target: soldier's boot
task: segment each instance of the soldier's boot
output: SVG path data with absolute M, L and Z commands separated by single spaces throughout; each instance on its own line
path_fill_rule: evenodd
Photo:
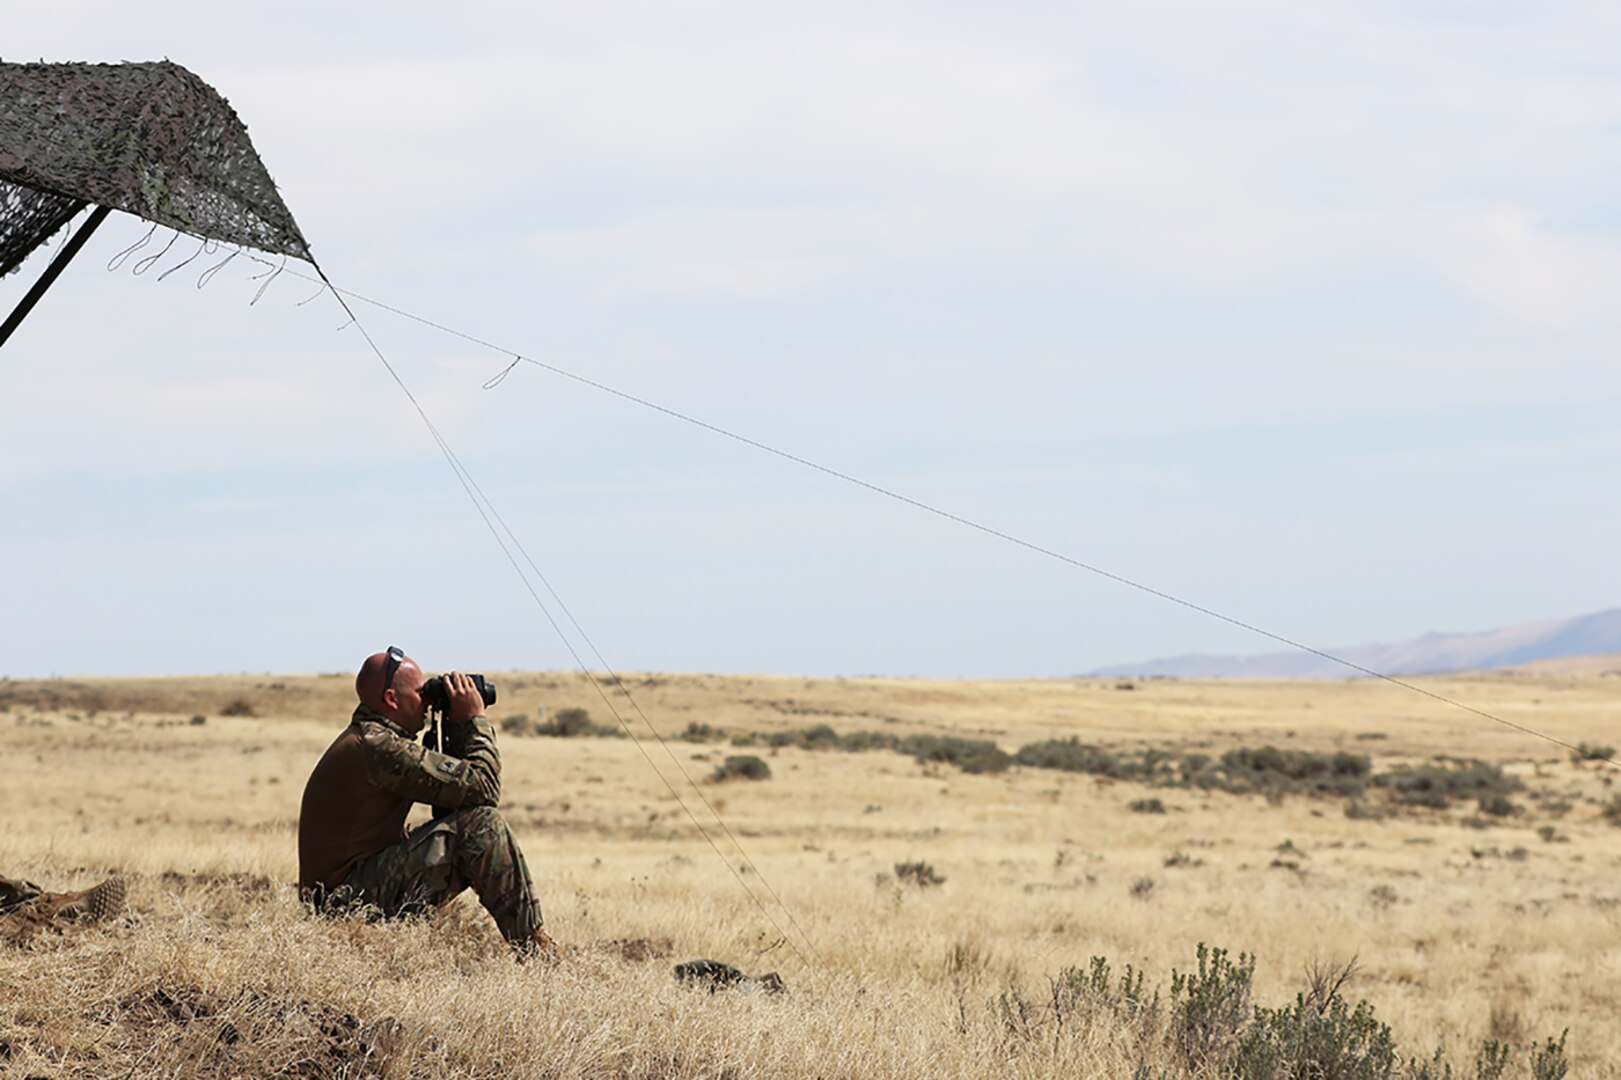
M 537 926 L 527 938 L 515 944 L 520 961 L 536 961 L 548 964 L 554 964 L 562 960 L 562 949 L 543 928 Z
M 127 886 L 123 878 L 114 876 L 92 888 L 65 894 L 47 894 L 36 903 L 56 921 L 75 922 L 98 922 L 120 913 L 126 908 Z

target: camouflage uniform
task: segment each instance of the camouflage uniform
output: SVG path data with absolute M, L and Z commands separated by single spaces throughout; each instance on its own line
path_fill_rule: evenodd
M 316 909 L 331 911 L 369 905 L 384 917 L 429 912 L 471 886 L 508 941 L 521 946 L 536 939 L 542 920 L 528 868 L 504 818 L 494 807 L 500 793 L 500 759 L 493 726 L 483 715 L 461 724 L 445 723 L 445 753 L 421 745 L 385 717 L 362 705 L 313 771 L 305 791 L 299 824 L 301 894 Z M 433 803 L 434 819 L 405 834 L 404 819 L 415 802 Z

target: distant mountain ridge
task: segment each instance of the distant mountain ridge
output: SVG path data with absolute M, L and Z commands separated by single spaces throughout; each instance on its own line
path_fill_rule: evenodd
M 1469 633 L 1431 632 L 1405 643 L 1364 645 L 1322 649 L 1375 672 L 1390 675 L 1432 674 L 1512 666 L 1557 658 L 1621 652 L 1621 607 L 1566 619 L 1534 622 L 1493 630 Z M 1246 656 L 1190 655 L 1103 666 L 1087 674 L 1114 676 L 1157 676 L 1191 678 L 1355 678 L 1356 671 L 1301 650 Z

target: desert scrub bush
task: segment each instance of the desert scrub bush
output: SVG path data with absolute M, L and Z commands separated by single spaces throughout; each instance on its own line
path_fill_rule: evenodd
M 1616 752 L 1614 747 L 1606 745 L 1590 744 L 1581 741 L 1571 753 L 1570 757 L 1571 763 L 1579 764 L 1589 761 L 1606 761 L 1614 758 Z
M 1565 1054 L 1565 1043 L 1569 1033 L 1568 1027 L 1561 1034 L 1557 1040 L 1550 1037 L 1542 1044 L 1533 1049 L 1531 1071 L 1533 1080 L 1562 1080 L 1568 1074 L 1569 1064 Z
M 736 755 L 727 757 L 710 775 L 709 779 L 713 784 L 736 779 L 755 781 L 770 779 L 771 773 L 769 765 L 759 757 L 752 755 Z
M 586 734 L 593 725 L 587 709 L 577 707 L 558 709 L 550 718 L 536 727 L 537 734 L 555 737 L 576 737 Z
M 922 763 L 940 762 L 954 765 L 968 773 L 992 773 L 1005 771 L 1013 761 L 1012 756 L 1001 750 L 994 742 L 950 736 L 914 735 L 901 740 L 900 749 Z
M 725 739 L 725 732 L 721 729 L 708 724 L 694 721 L 689 723 L 677 738 L 686 742 L 705 743 Z
M 1145 975 L 1128 963 L 1117 979 L 1113 977 L 1108 960 L 1100 956 L 1090 957 L 1088 968 L 1066 967 L 1050 980 L 1051 1010 L 1054 1021 L 1061 1027 L 1070 1022 L 1086 1022 L 1102 1012 L 1142 1028 L 1151 1027 L 1158 1016 L 1160 1005 L 1158 988 L 1149 994 L 1145 988 Z
M 617 726 L 597 724 L 591 720 L 589 712 L 582 707 L 571 707 L 558 710 L 548 719 L 533 726 L 533 734 L 556 738 L 593 737 L 622 737 L 622 732 Z
M 242 717 L 249 718 L 257 716 L 254 705 L 246 699 L 238 698 L 229 702 L 221 708 L 220 713 L 221 717 Z
M 824 750 L 837 748 L 839 744 L 839 737 L 835 729 L 824 722 L 804 729 L 799 732 L 795 745 L 808 750 Z
M 731 744 L 739 748 L 765 745 L 774 749 L 794 747 L 809 750 L 840 750 L 848 752 L 862 752 L 872 750 L 901 750 L 900 736 L 888 733 L 860 731 L 840 735 L 831 726 L 824 723 L 805 728 L 781 730 L 767 733 L 744 732 L 731 736 Z M 716 729 L 715 737 L 720 738 L 725 734 Z
M 838 743 L 839 749 L 848 752 L 863 752 L 871 750 L 894 750 L 898 748 L 900 740 L 898 736 L 890 733 L 867 731 L 854 731 L 841 736 Z
M 1400 767 L 1373 777 L 1374 785 L 1390 792 L 1395 801 L 1404 805 L 1444 809 L 1455 799 L 1483 799 L 1493 795 L 1507 796 L 1523 787 L 1517 779 L 1504 773 L 1500 767 L 1479 761 L 1453 761 L 1455 762 Z
M 498 723 L 499 730 L 504 733 L 516 736 L 527 736 L 535 733 L 536 726 L 531 717 L 526 714 L 518 713 L 505 716 Z
M 1128 804 L 1128 809 L 1134 813 L 1163 814 L 1167 812 L 1163 801 L 1158 798 L 1146 798 L 1134 800 Z
M 921 861 L 894 864 L 894 868 L 896 880 L 903 884 L 910 884 L 920 888 L 926 888 L 943 884 L 946 879 L 936 871 L 931 864 Z
M 1244 1080 L 1269 1080 L 1300 1077 L 1331 1078 L 1338 1080 L 1383 1080 L 1394 1076 L 1400 1060 L 1390 1027 L 1376 1019 L 1373 1007 L 1364 1000 L 1351 1007 L 1336 992 L 1320 1005 L 1314 1005 L 1303 992 L 1292 1004 L 1279 1009 L 1256 1008 L 1253 1020 L 1238 1039 L 1223 1074 Z
M 1371 759 L 1366 755 L 1283 750 L 1269 745 L 1258 749 L 1240 748 L 1223 753 L 1218 765 L 1197 775 L 1195 783 L 1202 777 L 1225 780 L 1225 785 L 1214 782 L 1207 786 L 1224 787 L 1228 790 L 1287 793 L 1306 793 L 1322 795 L 1356 797 L 1365 791 L 1371 772 Z
M 1236 963 L 1228 959 L 1225 949 L 1209 947 L 1201 941 L 1196 950 L 1197 972 L 1184 974 L 1173 969 L 1171 983 L 1168 1038 L 1177 1057 L 1190 1072 L 1199 1072 L 1225 1055 L 1237 1041 L 1251 1015 L 1251 999 L 1255 958 L 1242 952 Z
M 1484 1042 L 1469 1068 L 1459 1068 L 1440 1049 L 1427 1057 L 1402 1055 L 1391 1028 L 1377 1017 L 1374 1006 L 1366 1000 L 1349 1001 L 1341 992 L 1355 969 L 1355 962 L 1309 966 L 1306 987 L 1288 1004 L 1274 1009 L 1252 1002 L 1255 959 L 1243 953 L 1233 962 L 1224 949 L 1199 944 L 1197 971 L 1185 974 L 1173 970 L 1169 1003 L 1130 965 L 1116 979 L 1106 958 L 1092 956 L 1088 968 L 1067 967 L 1050 980 L 1047 1001 L 1014 984 L 989 999 L 987 1011 L 1009 1055 L 1113 1024 L 1124 1024 L 1141 1056 L 1132 1077 L 1144 1080 L 1504 1080 L 1505 1076 L 1529 1076 L 1534 1080 L 1564 1080 L 1568 1072 L 1564 1035 L 1528 1046 L 1517 1062 L 1512 1044 L 1500 1038 Z M 1512 1064 L 1524 1071 L 1507 1072 Z
M 1155 748 L 1112 751 L 1071 738 L 1027 744 L 1014 755 L 1017 764 L 1140 782 L 1162 787 L 1188 787 L 1239 794 L 1257 792 L 1273 796 L 1296 793 L 1324 796 L 1357 797 L 1365 791 L 1371 772 L 1371 759 L 1365 755 L 1281 750 L 1271 746 L 1233 749 L 1215 760 L 1202 753 L 1181 754 Z
M 1062 740 L 1054 739 L 1026 745 L 1018 750 L 1013 759 L 1020 765 L 1093 775 L 1099 775 L 1117 779 L 1139 779 L 1142 775 L 1141 766 L 1124 755 L 1116 754 L 1086 743 L 1073 736 Z

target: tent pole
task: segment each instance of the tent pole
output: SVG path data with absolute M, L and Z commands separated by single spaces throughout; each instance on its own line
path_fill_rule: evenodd
M 0 328 L 0 346 L 4 345 L 11 335 L 88 239 L 93 232 L 110 213 L 110 207 L 98 204 L 91 214 L 57 254 L 51 263 Z

